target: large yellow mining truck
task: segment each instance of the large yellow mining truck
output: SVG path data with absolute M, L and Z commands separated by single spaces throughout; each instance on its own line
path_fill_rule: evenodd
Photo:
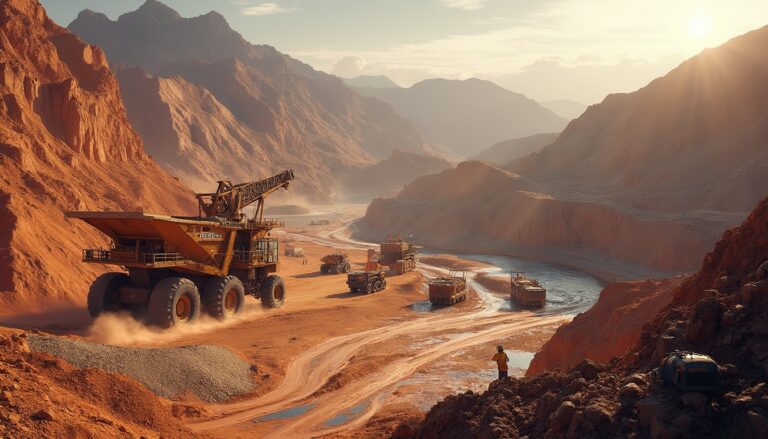
M 270 194 L 289 185 L 294 179 L 293 171 L 287 170 L 268 178 L 241 184 L 219 181 L 217 192 L 198 194 L 199 212 L 195 217 L 170 216 L 136 212 L 68 212 L 67 217 L 81 219 L 110 237 L 112 242 L 108 249 L 83 249 L 83 262 L 122 266 L 125 271 L 105 273 L 93 281 L 88 294 L 88 310 L 94 317 L 107 312 L 128 311 L 145 313 L 148 323 L 163 327 L 192 323 L 199 318 L 201 310 L 219 319 L 230 318 L 242 311 L 246 293 L 259 298 L 265 307 L 274 308 L 282 306 L 286 292 L 283 280 L 276 275 L 279 253 L 277 239 L 269 237 L 271 229 L 283 226 L 275 220 L 263 218 L 264 199 Z M 252 217 L 243 213 L 243 209 L 255 202 L 256 206 Z
M 467 295 L 466 274 L 452 271 L 446 276 L 438 276 L 428 281 L 429 299 L 434 305 L 442 306 L 447 305 L 452 305 L 466 300 Z

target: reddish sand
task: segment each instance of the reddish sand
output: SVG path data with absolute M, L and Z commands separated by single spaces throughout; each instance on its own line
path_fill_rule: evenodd
M 115 78 L 111 73 L 100 49 L 86 44 L 48 19 L 42 7 L 34 0 L 7 0 L 0 4 L 0 121 L 0 244 L 0 315 L 14 314 L 22 310 L 49 309 L 62 300 L 83 304 L 88 285 L 102 268 L 80 264 L 82 248 L 106 245 L 103 236 L 81 223 L 64 218 L 65 210 L 146 210 L 161 213 L 190 213 L 195 199 L 188 189 L 166 174 L 143 152 L 141 140 L 128 123 Z

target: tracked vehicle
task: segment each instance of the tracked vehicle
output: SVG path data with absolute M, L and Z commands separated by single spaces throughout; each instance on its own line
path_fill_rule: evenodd
M 219 319 L 230 318 L 242 311 L 246 293 L 259 298 L 264 306 L 274 309 L 283 305 L 286 291 L 283 280 L 276 275 L 279 253 L 277 239 L 269 238 L 269 231 L 283 225 L 275 220 L 263 218 L 264 199 L 279 188 L 286 188 L 294 178 L 293 171 L 287 170 L 266 179 L 241 184 L 219 181 L 217 192 L 198 194 L 199 214 L 193 217 L 159 215 L 137 212 L 68 212 L 68 217 L 82 220 L 110 237 L 112 242 L 108 248 L 83 250 L 83 262 L 122 266 L 125 271 L 102 274 L 94 281 L 88 293 L 88 309 L 92 316 L 124 310 L 144 314 L 149 324 L 166 327 L 194 322 L 203 311 Z M 253 217 L 246 216 L 241 210 L 256 202 Z
M 399 275 L 408 272 L 414 271 L 416 267 L 416 247 L 411 243 L 399 239 L 390 238 L 380 244 L 380 250 L 379 263 Z
M 510 296 L 512 300 L 517 304 L 524 307 L 532 307 L 539 308 L 544 306 L 546 301 L 546 290 L 535 280 L 528 278 L 524 273 L 516 273 L 511 278 L 511 289 Z
M 465 300 L 467 296 L 466 277 L 465 273 L 450 271 L 448 276 L 441 276 L 428 280 L 429 300 L 435 305 L 441 306 L 452 305 Z
M 322 274 L 332 274 L 347 273 L 351 270 L 351 266 L 348 255 L 347 253 L 336 249 L 333 254 L 326 255 L 321 258 L 322 265 L 319 267 Z
M 369 294 L 386 289 L 387 284 L 384 271 L 379 270 L 377 271 L 353 271 L 348 274 L 347 284 L 350 288 L 350 292 L 354 294 L 361 293 Z

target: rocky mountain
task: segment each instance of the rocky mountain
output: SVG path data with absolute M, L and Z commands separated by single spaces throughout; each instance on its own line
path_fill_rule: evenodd
M 489 81 L 474 79 L 463 80 L 429 79 L 420 82 L 409 88 L 358 88 L 361 94 L 379 99 L 391 105 L 397 113 L 410 121 L 425 140 L 461 157 L 473 157 L 485 147 L 501 141 L 547 132 L 560 132 L 566 125 L 568 121 L 523 95 L 508 91 Z
M 768 175 L 768 92 L 762 85 L 768 81 L 768 59 L 763 49 L 768 43 L 768 26 L 734 39 L 717 48 L 704 51 L 635 93 L 612 95 L 570 123 L 552 144 L 533 154 L 516 160 L 507 165 L 508 175 L 474 164 L 406 188 L 394 199 L 373 201 L 361 223 L 361 234 L 372 236 L 395 231 L 417 235 L 428 245 L 461 247 L 467 252 L 483 248 L 507 254 L 572 265 L 598 275 L 612 264 L 621 271 L 624 263 L 641 266 L 606 279 L 639 279 L 692 271 L 723 231 L 743 220 L 751 206 L 768 193 L 764 175 Z M 442 202 L 444 188 L 464 188 Z M 496 175 L 490 185 L 476 185 L 468 182 L 485 181 L 488 175 Z M 653 268 L 656 272 L 642 271 L 642 266 Z M 460 230 L 472 230 L 461 237 Z
M 194 197 L 190 191 L 159 168 L 144 152 L 141 140 L 128 121 L 115 77 L 109 69 L 104 53 L 97 47 L 84 43 L 71 33 L 52 22 L 36 0 L 4 0 L 0 5 L 0 157 L 3 171 L 0 178 L 0 314 L 51 307 L 51 303 L 62 299 L 82 304 L 90 282 L 100 269 L 80 263 L 82 248 L 106 244 L 102 236 L 83 224 L 64 218 L 65 210 L 142 210 L 161 213 L 192 213 Z
M 695 269 L 700 260 L 695 255 L 704 255 L 708 246 L 718 238 L 710 231 L 699 227 L 692 221 L 662 216 L 635 217 L 631 213 L 602 204 L 562 200 L 553 197 L 532 181 L 484 162 L 469 161 L 438 174 L 423 176 L 408 184 L 396 197 L 375 199 L 369 206 L 364 217 L 358 222 L 356 236 L 369 240 L 380 239 L 392 233 L 414 236 L 418 243 L 432 247 L 467 252 L 484 252 L 509 255 L 558 263 L 582 269 L 604 279 L 635 279 Z
M 521 138 L 502 141 L 495 144 L 475 156 L 474 159 L 488 161 L 500 166 L 504 166 L 514 160 L 538 151 L 554 142 L 559 133 L 543 133 Z
M 557 141 L 534 156 L 520 160 L 510 169 L 547 184 L 554 191 L 605 200 L 638 209 L 669 212 L 710 210 L 747 213 L 768 191 L 764 181 L 768 168 L 768 90 L 764 85 L 768 79 L 768 57 L 764 49 L 768 43 L 768 26 L 733 39 L 719 47 L 706 50 L 636 92 L 610 95 L 600 104 L 592 106 L 565 129 Z
M 342 78 L 343 80 L 348 86 L 358 88 L 400 88 L 398 85 L 385 75 L 361 75 L 354 78 Z
M 140 8 L 113 21 L 101 14 L 87 10 L 81 12 L 68 28 L 86 41 L 103 47 L 112 64 L 145 70 L 147 74 L 131 69 L 120 75 L 129 115 L 145 141 L 147 150 L 162 166 L 196 187 L 210 189 L 210 182 L 219 179 L 245 180 L 285 168 L 293 168 L 298 178 L 295 192 L 317 201 L 328 201 L 335 175 L 372 164 L 387 157 L 395 149 L 424 154 L 431 151 L 412 127 L 387 105 L 373 99 L 360 97 L 337 77 L 320 72 L 268 46 L 250 44 L 231 28 L 220 14 L 213 12 L 193 18 L 183 18 L 174 10 L 155 0 L 147 0 Z
M 556 114 L 569 120 L 575 119 L 582 115 L 587 108 L 587 106 L 578 102 L 564 99 L 550 101 L 540 102 L 540 105 L 550 110 Z
M 704 261 L 699 271 L 671 290 L 672 302 L 645 326 L 639 339 L 626 354 L 606 364 L 599 364 L 586 360 L 561 372 L 546 372 L 535 376 L 495 381 L 482 395 L 471 392 L 449 397 L 432 408 L 421 425 L 402 425 L 394 435 L 402 437 L 568 437 L 592 438 L 613 437 L 716 437 L 720 438 L 765 437 L 768 432 L 768 322 L 764 317 L 768 307 L 768 202 L 765 198 L 742 225 L 727 232 Z M 720 391 L 715 394 L 682 391 L 654 383 L 650 373 L 667 353 L 676 349 L 707 354 L 719 363 Z
M 398 192 L 408 183 L 420 176 L 436 173 L 453 167 L 452 163 L 445 159 L 437 157 L 404 152 L 399 150 L 394 150 L 389 158 L 372 165 L 353 172 L 346 180 L 344 185 L 346 194 L 350 196 L 361 197 L 393 196 Z

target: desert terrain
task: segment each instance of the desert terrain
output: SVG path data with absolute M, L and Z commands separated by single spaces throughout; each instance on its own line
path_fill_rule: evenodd
M 450 270 L 463 270 L 471 274 L 492 271 L 493 264 L 440 253 L 424 255 L 416 272 L 389 277 L 387 290 L 369 295 L 352 295 L 345 283 L 346 275 L 321 275 L 318 268 L 321 256 L 340 249 L 348 253 L 355 269 L 363 267 L 368 244 L 350 240 L 346 225 L 361 212 L 359 205 L 337 211 L 330 226 L 309 226 L 299 219 L 307 215 L 294 216 L 290 222 L 301 224 L 274 232 L 285 243 L 304 248 L 305 258 L 283 258 L 279 269 L 288 290 L 286 305 L 277 310 L 266 310 L 250 298 L 244 313 L 232 322 L 205 321 L 189 327 L 169 330 L 152 329 L 128 316 L 106 315 L 92 321 L 83 309 L 42 316 L 26 316 L 3 321 L 39 336 L 43 334 L 100 345 L 147 349 L 210 346 L 224 347 L 251 366 L 252 389 L 216 402 L 202 400 L 191 391 L 162 399 L 191 431 L 218 437 L 305 437 L 350 435 L 362 428 L 370 434 L 390 432 L 403 417 L 416 418 L 444 396 L 467 389 L 482 390 L 495 378 L 494 364 L 489 360 L 497 344 L 504 344 L 512 359 L 512 373 L 522 377 L 532 356 L 563 322 L 570 320 L 572 311 L 555 310 L 536 313 L 510 308 L 506 282 L 488 288 L 470 279 L 471 293 L 468 301 L 449 308 L 433 309 L 426 297 L 425 279 Z M 120 372 L 146 380 L 146 372 L 117 368 Z M 52 350 L 50 346 L 33 341 L 33 349 Z M 73 353 L 58 352 L 65 360 Z M 195 361 L 207 361 L 203 355 Z

